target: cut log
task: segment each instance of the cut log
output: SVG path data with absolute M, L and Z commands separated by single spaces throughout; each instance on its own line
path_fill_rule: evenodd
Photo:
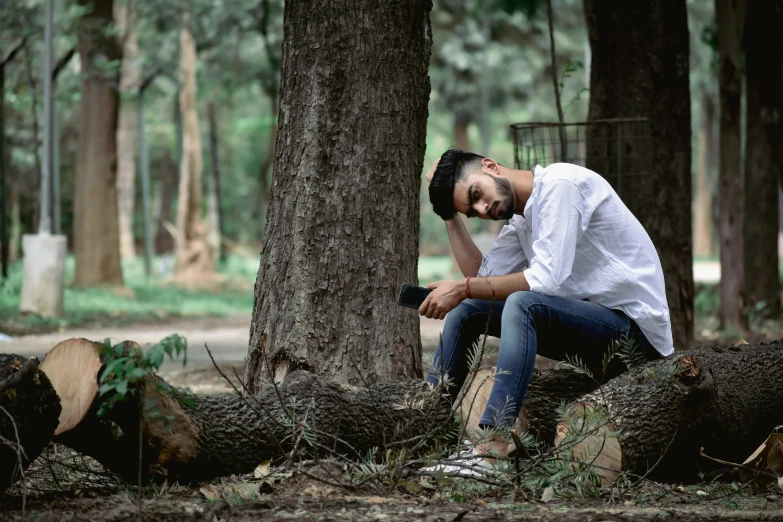
M 55 346 L 44 358 L 40 365 L 40 369 L 47 375 L 59 397 L 62 409 L 57 427 L 53 435 L 59 435 L 64 432 L 72 429 L 81 422 L 92 405 L 98 393 L 98 372 L 102 365 L 97 345 L 84 339 L 71 339 L 62 342 Z
M 12 354 L 0 354 L 0 494 L 4 491 L 20 477 L 20 472 L 28 467 L 38 456 L 51 439 L 58 422 L 60 411 L 60 405 L 55 391 L 46 375 L 39 368 L 37 359 L 28 359 Z
M 567 369 L 558 369 L 540 370 L 536 369 L 527 390 L 525 400 L 516 423 L 516 428 L 519 433 L 532 433 L 540 443 L 552 444 L 558 422 L 558 412 L 563 402 L 568 403 L 596 389 L 598 384 L 587 376 Z M 487 403 L 494 381 L 495 368 L 485 368 L 478 371 L 464 396 L 459 409 L 460 416 L 466 424 L 467 432 L 469 437 L 478 430 L 478 425 Z
M 576 447 L 569 446 L 570 458 L 591 463 L 597 456 L 602 464 L 595 470 L 605 484 L 611 482 L 621 470 L 663 481 L 689 481 L 698 479 L 699 471 L 714 471 L 717 466 L 714 462 L 700 457 L 700 447 L 706 455 L 730 462 L 741 462 L 759 446 L 777 425 L 783 424 L 783 389 L 780 384 L 783 373 L 783 343 L 706 348 L 679 353 L 668 359 L 651 363 L 615 378 L 600 389 L 579 399 L 567 409 L 571 421 L 558 425 L 557 445 L 569 439 L 573 442 L 582 424 L 587 437 Z
M 423 436 L 448 419 L 450 407 L 420 381 L 382 384 L 366 388 L 357 388 L 326 381 L 304 371 L 296 371 L 287 376 L 278 389 L 267 389 L 254 396 L 225 395 L 197 396 L 173 388 L 155 376 L 146 379 L 127 400 L 116 403 L 102 418 L 97 415 L 102 401 L 111 400 L 110 393 L 97 398 L 84 417 L 75 427 L 61 433 L 55 440 L 98 460 L 104 467 L 135 483 L 139 466 L 139 427 L 142 433 L 142 475 L 147 479 L 191 482 L 253 471 L 263 460 L 283 458 L 297 449 L 311 456 L 323 456 L 335 451 L 353 458 L 363 457 L 370 449 L 388 447 L 391 442 Z M 73 350 L 74 343 L 83 345 L 78 352 L 92 350 L 99 360 L 102 346 L 85 340 L 72 340 L 51 350 Z M 70 364 L 73 380 L 85 379 L 79 369 Z M 59 355 L 50 352 L 53 361 Z

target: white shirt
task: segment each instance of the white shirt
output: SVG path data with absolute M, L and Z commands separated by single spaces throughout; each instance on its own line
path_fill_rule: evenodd
M 478 275 L 482 277 L 515 273 L 523 270 L 531 290 L 542 294 L 588 300 L 622 312 L 635 321 L 649 342 L 664 356 L 673 353 L 672 333 L 661 264 L 653 243 L 640 223 L 628 209 L 606 180 L 591 170 L 573 164 L 557 163 L 544 168 L 537 166 L 534 170 L 534 187 L 521 215 L 514 215 L 502 230 L 483 260 Z

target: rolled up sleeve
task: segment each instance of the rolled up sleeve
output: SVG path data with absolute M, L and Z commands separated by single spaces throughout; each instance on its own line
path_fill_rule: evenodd
M 531 291 L 554 296 L 559 295 L 560 287 L 572 273 L 577 243 L 586 230 L 590 220 L 591 212 L 576 186 L 570 180 L 556 179 L 543 185 L 539 205 L 540 227 L 538 236 L 532 246 L 534 253 L 529 269 L 524 272 Z
M 483 277 L 503 275 L 520 272 L 524 269 L 528 262 L 520 243 L 516 231 L 516 226 L 513 220 L 504 226 L 490 249 L 483 258 L 481 266 L 478 272 L 478 277 Z

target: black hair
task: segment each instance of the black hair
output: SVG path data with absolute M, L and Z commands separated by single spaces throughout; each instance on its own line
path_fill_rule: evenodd
M 454 188 L 456 184 L 466 178 L 471 172 L 480 167 L 481 161 L 485 157 L 469 152 L 453 148 L 446 151 L 441 157 L 429 186 L 429 196 L 434 211 L 445 221 L 453 218 L 456 211 L 454 204 Z

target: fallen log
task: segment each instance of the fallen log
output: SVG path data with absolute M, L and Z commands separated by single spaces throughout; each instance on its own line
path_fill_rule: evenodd
M 57 395 L 48 378 L 39 368 L 38 360 L 34 358 L 28 359 L 12 354 L 0 354 L 0 494 L 21 477 L 22 472 L 38 457 L 53 435 L 61 410 Z
M 559 418 L 558 413 L 562 404 L 570 402 L 598 388 L 597 383 L 586 375 L 567 369 L 552 369 L 540 370 L 536 369 L 527 390 L 525 400 L 515 425 L 518 433 L 532 433 L 541 444 L 550 445 L 554 439 Z M 479 369 L 469 386 L 459 407 L 460 416 L 466 424 L 466 429 L 469 436 L 478 430 L 479 423 L 487 403 L 494 381 L 495 367 Z
M 363 457 L 372 449 L 388 447 L 393 442 L 423 436 L 448 420 L 450 410 L 446 401 L 438 399 L 423 382 L 413 381 L 358 388 L 327 381 L 303 371 L 292 372 L 278 388 L 268 388 L 256 395 L 225 395 L 197 396 L 172 388 L 156 376 L 147 377 L 124 401 L 118 402 L 102 416 L 97 413 L 113 394 L 99 395 L 96 377 L 102 370 L 84 375 L 83 367 L 100 368 L 108 361 L 101 345 L 81 339 L 59 344 L 46 357 L 59 364 L 45 366 L 56 386 L 69 385 L 71 403 L 88 406 L 86 413 L 71 414 L 68 418 L 82 417 L 72 428 L 63 424 L 55 440 L 95 459 L 127 480 L 135 482 L 140 463 L 144 479 L 190 482 L 207 480 L 217 477 L 250 472 L 265 460 L 282 458 L 301 451 L 311 456 L 325 456 L 337 453 L 356 459 Z M 68 384 L 83 378 L 95 381 L 95 386 L 72 386 Z M 139 460 L 139 439 L 142 444 Z M 132 350 L 133 343 L 125 343 Z
M 718 467 L 715 463 L 700 456 L 700 448 L 706 455 L 730 462 L 743 462 L 768 436 L 775 426 L 783 424 L 783 380 L 783 342 L 767 344 L 709 348 L 680 352 L 669 358 L 637 368 L 610 381 L 600 389 L 577 400 L 567 409 L 567 421 L 558 425 L 555 443 L 560 446 L 569 441 L 567 453 L 569 459 L 593 464 L 603 484 L 611 483 L 623 470 L 662 481 L 693 481 L 703 471 L 714 471 Z

